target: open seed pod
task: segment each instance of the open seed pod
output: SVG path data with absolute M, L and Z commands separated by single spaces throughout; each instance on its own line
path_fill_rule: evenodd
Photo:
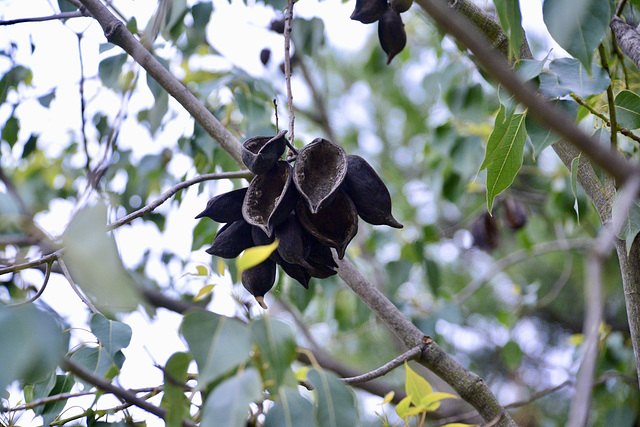
M 367 24 L 372 23 L 380 19 L 380 18 L 388 7 L 387 0 L 356 0 L 356 5 L 354 10 L 349 19 L 360 21 L 362 23 Z
M 241 277 L 241 281 L 246 290 L 252 294 L 263 309 L 268 309 L 264 301 L 264 295 L 274 286 L 276 271 L 276 263 L 270 259 L 268 259 L 263 262 L 253 267 L 243 271 Z
M 343 190 L 338 190 L 335 195 L 332 202 L 316 214 L 312 213 L 303 199 L 299 199 L 296 208 L 296 213 L 301 224 L 307 231 L 320 242 L 330 247 L 336 248 L 339 259 L 343 259 L 347 246 L 356 234 L 358 227 L 358 219 L 355 206 L 347 194 Z
M 333 258 L 331 248 L 321 243 L 316 239 L 310 236 L 308 236 L 309 253 L 306 258 L 307 261 L 314 266 L 322 265 L 331 268 L 333 271 L 339 267 Z
M 208 217 L 217 222 L 222 223 L 229 223 L 243 219 L 242 212 L 242 205 L 247 189 L 246 187 L 216 196 L 208 201 L 206 209 L 197 216 L 196 219 L 204 217 Z
M 349 196 L 356 207 L 358 215 L 365 221 L 374 225 L 387 225 L 396 228 L 402 228 L 403 225 L 396 221 L 391 212 L 391 197 L 387 188 L 382 180 L 375 171 L 372 166 L 361 157 L 356 155 L 347 155 L 348 167 L 347 175 L 343 184 L 343 189 Z
M 257 175 L 263 174 L 271 169 L 284 153 L 286 146 L 286 139 L 284 135 L 288 132 L 285 129 L 273 137 L 267 137 L 261 136 L 250 138 L 243 143 L 241 156 L 243 162 L 251 172 Z
M 297 264 L 306 268 L 312 268 L 305 260 L 305 253 L 308 254 L 309 248 L 305 241 L 305 232 L 294 214 L 290 214 L 285 221 L 275 228 L 275 236 L 280 242 L 276 250 L 281 256 L 283 260 L 291 264 Z
M 211 255 L 229 259 L 236 258 L 243 250 L 254 246 L 253 240 L 251 234 L 251 226 L 243 220 L 239 220 L 232 223 L 227 224 L 220 229 L 213 241 L 212 246 L 205 251 Z
M 295 185 L 307 204 L 311 213 L 316 214 L 322 208 L 330 203 L 347 174 L 347 160 L 345 151 L 340 146 L 322 138 L 317 138 L 300 150 L 293 171 L 293 178 Z
M 254 177 L 247 191 L 242 208 L 243 217 L 248 223 L 261 228 L 268 236 L 272 236 L 273 228 L 284 221 L 295 206 L 298 195 L 292 181 L 291 167 L 287 162 L 279 161 L 272 169 L 265 173 Z
M 387 65 L 400 52 L 402 51 L 406 44 L 406 34 L 402 20 L 398 12 L 391 8 L 388 8 L 378 22 L 378 30 L 379 40 L 382 48 L 387 54 Z

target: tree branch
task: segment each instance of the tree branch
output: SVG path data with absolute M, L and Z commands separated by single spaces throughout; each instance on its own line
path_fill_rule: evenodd
M 116 18 L 99 0 L 80 0 L 89 12 L 100 24 L 108 41 L 121 47 L 130 55 L 170 94 L 188 111 L 195 120 L 238 164 L 242 166 L 241 155 L 241 144 L 183 84 L 174 77 L 172 73 L 163 66 L 127 29 L 124 23 Z
M 294 130 L 295 120 L 292 91 L 291 86 L 291 69 L 290 40 L 291 26 L 293 18 L 293 10 L 294 0 L 288 0 L 284 21 L 284 69 L 286 86 L 289 117 L 289 138 L 292 145 L 294 142 Z
M 6 305 L 6 307 L 15 307 L 25 305 L 33 302 L 37 300 L 43 293 L 49 281 L 50 276 L 52 267 L 53 260 L 46 263 L 45 277 L 42 285 L 35 295 L 25 301 L 17 303 L 11 304 Z
M 369 381 L 385 375 L 407 361 L 415 359 L 421 355 L 422 351 L 422 346 L 416 346 L 382 366 L 374 370 L 361 375 L 342 379 L 347 385 L 354 385 Z
M 42 258 L 24 263 L 15 265 L 0 269 L 0 275 L 8 273 L 15 272 L 39 266 L 45 263 L 48 263 L 52 261 L 57 259 L 60 254 L 60 250 L 56 252 L 52 253 L 42 257 Z
M 71 287 L 85 305 L 87 305 L 92 312 L 95 313 L 101 314 L 99 310 L 91 303 L 87 297 L 85 297 L 76 284 L 70 274 L 62 257 L 58 255 L 57 260 L 62 270 L 63 274 Z
M 636 29 L 636 28 L 626 23 L 616 15 L 610 23 L 610 27 L 620 48 L 631 60 L 639 69 L 640 67 L 640 34 Z
M 67 19 L 88 16 L 81 10 L 77 11 L 69 12 L 64 12 L 57 14 L 48 16 L 40 17 L 31 17 L 14 19 L 12 20 L 0 21 L 0 26 L 14 25 L 14 24 L 34 22 L 43 22 L 53 20 L 62 20 Z

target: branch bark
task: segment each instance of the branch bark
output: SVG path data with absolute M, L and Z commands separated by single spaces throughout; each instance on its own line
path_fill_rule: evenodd
M 617 43 L 620 48 L 632 61 L 640 69 L 640 34 L 636 29 L 636 28 L 626 23 L 616 15 L 611 22 L 610 27 L 615 36 Z

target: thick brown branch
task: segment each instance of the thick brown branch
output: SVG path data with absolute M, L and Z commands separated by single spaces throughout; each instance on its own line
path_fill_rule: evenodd
M 105 35 L 109 41 L 121 47 L 130 55 L 171 95 L 185 108 L 202 128 L 217 141 L 220 146 L 240 165 L 242 164 L 241 157 L 241 147 L 240 143 L 211 113 L 183 84 L 174 77 L 172 73 L 168 70 L 128 31 L 124 23 L 119 20 L 98 0 L 80 0 L 93 17 L 99 22 L 103 29 Z

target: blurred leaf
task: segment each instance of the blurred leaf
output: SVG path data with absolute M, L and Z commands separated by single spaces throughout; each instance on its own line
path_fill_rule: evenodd
M 207 285 L 200 289 L 200 290 L 196 296 L 194 297 L 194 301 L 199 301 L 204 299 L 211 292 L 215 285 L 211 284 Z
M 511 371 L 515 370 L 521 365 L 522 359 L 524 354 L 520 347 L 516 342 L 512 341 L 508 341 L 503 347 L 501 352 L 502 358 L 507 367 Z
M 268 245 L 257 246 L 246 249 L 236 260 L 236 266 L 239 274 L 248 269 L 264 262 L 277 248 L 279 243 L 279 239 L 275 239 L 274 242 Z
M 615 98 L 616 118 L 620 126 L 630 129 L 636 129 L 640 128 L 640 97 L 635 93 L 628 90 L 622 90 Z
M 135 35 L 136 34 L 138 33 L 138 28 L 137 21 L 135 17 L 132 17 L 132 18 L 128 20 L 126 26 L 129 31 L 130 32 Z
M 317 400 L 317 405 L 315 409 L 315 417 L 319 426 L 328 427 L 349 427 L 357 425 L 359 421 L 358 411 L 357 411 L 355 395 L 352 390 L 347 386 L 334 374 L 324 370 L 311 369 L 308 374 L 308 379 L 314 388 Z
M 612 209 L 612 218 L 614 229 L 617 235 L 620 239 L 625 240 L 627 253 L 628 255 L 634 241 L 640 230 L 640 201 L 635 200 L 628 212 L 621 211 L 620 203 L 624 190 L 622 190 L 616 194 Z
M 303 55 L 310 56 L 315 55 L 320 48 L 325 43 L 324 28 L 324 22 L 318 18 L 313 18 L 309 20 L 302 18 L 297 18 L 293 20 L 292 25 L 291 38 L 297 52 Z M 283 0 L 275 0 L 278 1 L 285 1 Z
M 296 388 L 286 387 L 279 387 L 277 391 L 278 399 L 266 415 L 264 427 L 287 427 L 295 425 L 310 427 L 319 426 L 313 416 L 313 404 L 301 395 Z
M 73 218 L 64 235 L 64 245 L 65 249 L 64 258 L 75 281 L 94 302 L 100 310 L 113 313 L 134 311 L 140 298 L 135 288 L 134 282 L 125 271 L 119 256 L 113 236 L 106 235 L 107 211 L 105 204 L 100 203 L 95 206 L 83 209 Z
M 68 399 L 60 399 L 35 408 L 34 409 L 35 414 L 43 417 L 42 424 L 45 425 L 49 425 L 56 420 L 65 407 Z M 59 375 L 55 376 L 55 384 L 47 396 L 53 396 L 70 392 L 76 382 L 72 374 L 68 374 L 66 375 Z
M 543 18 L 549 32 L 558 44 L 583 64 L 589 74 L 591 71 L 591 63 L 594 51 L 600 42 L 609 26 L 611 11 L 607 1 L 597 0 L 545 0 L 543 4 Z
M 8 142 L 9 146 L 12 148 L 18 139 L 18 134 L 20 127 L 19 119 L 12 114 L 7 120 L 4 125 L 2 129 L 1 134 L 2 140 Z
M 189 418 L 189 410 L 190 402 L 185 394 L 184 386 L 188 379 L 187 370 L 191 361 L 191 357 L 188 353 L 178 352 L 172 355 L 167 362 L 163 371 L 164 377 L 164 392 L 161 405 L 167 409 L 167 413 L 165 417 L 166 427 L 181 427 L 183 418 Z
M 579 165 L 580 155 L 572 160 L 571 165 L 571 187 L 575 200 L 574 208 L 576 212 L 578 225 L 580 222 L 580 218 L 578 202 L 577 183 L 577 176 Z
M 115 90 L 120 89 L 119 81 L 122 70 L 127 60 L 128 54 L 123 53 L 108 57 L 101 61 L 98 67 L 98 74 L 104 85 L 107 87 Z
M 70 12 L 78 10 L 78 8 L 74 4 L 67 0 L 58 0 L 58 4 L 61 12 Z
M 522 17 L 518 0 L 494 0 L 494 4 L 498 13 L 501 25 L 509 37 L 510 58 L 518 58 L 520 49 L 524 34 L 521 24 Z
M 51 315 L 38 309 L 32 304 L 19 307 L 0 307 L 0 362 L 0 390 L 4 390 L 14 379 L 33 383 L 41 380 L 49 375 L 58 366 L 68 349 L 69 334 L 64 334 L 61 327 Z
M 56 94 L 56 92 L 54 88 L 49 94 L 38 97 L 38 101 L 43 107 L 48 108 L 49 108 L 52 101 L 55 98 Z
M 251 331 L 254 341 L 258 344 L 262 362 L 267 366 L 264 370 L 264 379 L 266 384 L 272 384 L 267 388 L 273 396 L 275 395 L 280 386 L 288 386 L 295 387 L 297 383 L 290 365 L 296 360 L 297 355 L 295 338 L 292 330 L 290 326 L 269 316 L 265 316 L 254 321 L 251 325 Z
M 128 346 L 131 340 L 132 330 L 130 326 L 124 323 L 110 320 L 101 314 L 96 313 L 91 316 L 90 323 L 91 331 L 98 339 L 103 347 L 110 355 L 114 355 L 118 351 Z
M 539 76 L 545 64 L 548 59 L 550 52 L 541 61 L 524 59 L 517 62 L 514 68 L 515 71 L 522 80 L 528 81 L 535 78 Z
M 525 114 L 516 114 L 512 112 L 507 114 L 506 107 L 502 105 L 496 118 L 494 129 L 487 144 L 486 153 L 480 170 L 487 169 L 487 201 L 488 211 L 491 212 L 495 197 L 510 186 L 522 165 L 524 148 L 526 141 L 526 132 L 524 124 Z
M 24 145 L 23 150 L 21 157 L 21 158 L 25 159 L 26 158 L 36 150 L 37 146 L 38 135 L 36 135 L 32 134 Z
M 7 94 L 10 88 L 17 89 L 19 84 L 23 82 L 28 85 L 30 85 L 33 77 L 32 71 L 24 66 L 17 65 L 4 74 L 4 75 L 0 81 L 0 104 L 3 104 L 6 100 Z
M 249 368 L 224 381 L 211 392 L 205 401 L 202 412 L 202 425 L 207 426 L 245 427 L 247 418 L 249 413 L 249 404 L 253 402 L 262 402 L 262 389 L 260 379 L 258 372 L 255 368 Z
M 199 375 L 198 384 L 199 389 L 203 389 L 210 383 L 217 380 L 232 369 L 245 362 L 250 355 L 252 347 L 251 333 L 248 326 L 236 320 L 208 312 L 200 311 L 192 311 L 185 314 L 181 327 L 181 331 L 198 366 Z
M 534 150 L 534 157 L 538 157 L 544 149 L 549 146 L 560 140 L 560 137 L 548 128 L 541 124 L 531 115 L 527 114 L 525 121 L 526 131 L 531 140 Z M 572 119 L 576 120 L 578 109 L 578 105 L 576 102 L 568 100 L 554 100 L 553 103 L 556 108 L 569 114 Z

